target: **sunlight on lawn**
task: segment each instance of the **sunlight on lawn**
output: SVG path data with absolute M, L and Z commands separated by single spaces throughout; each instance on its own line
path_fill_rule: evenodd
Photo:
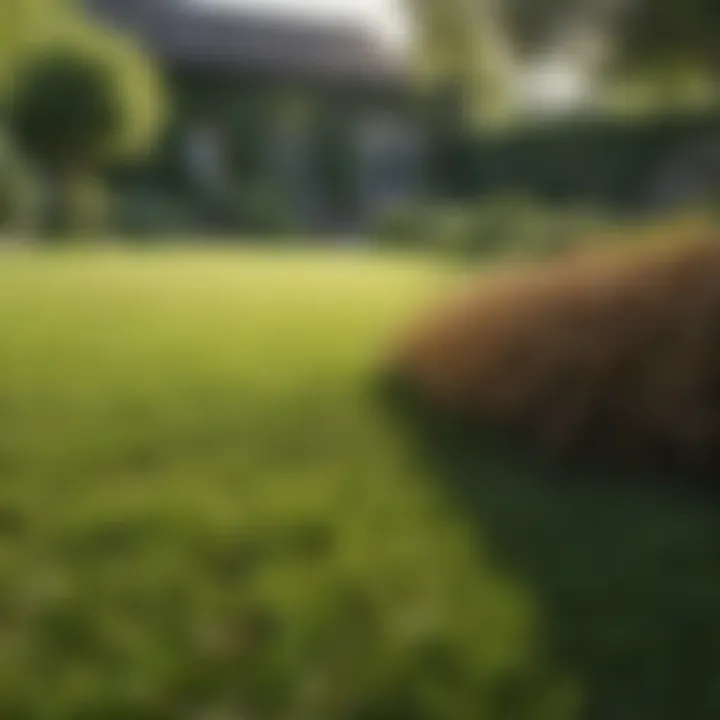
M 236 717 L 245 712 L 256 718 L 549 718 L 571 717 L 578 695 L 540 646 L 539 609 L 532 595 L 489 557 L 482 540 L 429 476 L 419 457 L 371 399 L 370 386 L 379 353 L 407 314 L 447 283 L 446 272 L 427 263 L 338 254 L 268 254 L 234 251 L 126 251 L 6 254 L 0 269 L 0 576 L 5 623 L 0 628 L 0 715 L 11 717 L 17 708 L 55 717 L 141 716 L 157 718 Z

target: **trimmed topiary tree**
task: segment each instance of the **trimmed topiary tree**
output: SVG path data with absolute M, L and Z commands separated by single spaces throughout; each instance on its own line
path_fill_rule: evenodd
M 98 226 L 100 204 L 85 199 L 98 197 L 99 192 L 88 192 L 88 187 L 99 180 L 103 171 L 111 164 L 146 149 L 157 133 L 161 121 L 162 92 L 153 71 L 136 52 L 123 41 L 112 38 L 96 37 L 89 33 L 44 50 L 28 63 L 18 78 L 10 104 L 10 127 L 19 146 L 44 174 L 47 187 L 43 227 L 55 234 L 69 234 Z

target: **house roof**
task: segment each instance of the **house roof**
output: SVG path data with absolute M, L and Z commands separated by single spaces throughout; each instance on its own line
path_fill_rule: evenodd
M 162 62 L 172 67 L 225 71 L 234 71 L 306 78 L 310 80 L 391 87 L 405 85 L 408 77 L 406 64 L 369 31 L 356 24 L 334 24 L 286 19 L 235 8 L 208 8 L 181 0 L 88 0 L 89 10 L 100 20 L 122 31 L 130 32 Z

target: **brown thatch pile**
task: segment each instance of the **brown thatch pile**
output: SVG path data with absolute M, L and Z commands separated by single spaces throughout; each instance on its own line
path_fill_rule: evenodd
M 480 277 L 436 311 L 426 315 L 401 343 L 393 360 L 393 369 L 436 409 L 478 420 L 494 428 L 509 428 L 546 450 L 560 453 L 591 452 L 604 458 L 667 457 L 686 462 L 716 463 L 720 456 L 720 239 L 709 236 L 667 244 L 589 252 L 538 266 Z

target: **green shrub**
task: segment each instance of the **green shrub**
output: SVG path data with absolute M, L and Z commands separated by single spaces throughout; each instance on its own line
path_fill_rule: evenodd
M 428 239 L 427 229 L 421 219 L 427 219 L 433 212 L 427 207 L 411 203 L 395 204 L 379 216 L 376 220 L 373 230 L 374 238 L 383 246 L 405 246 L 410 247 L 424 245 Z
M 161 235 L 183 234 L 191 231 L 197 227 L 197 211 L 182 197 L 142 189 L 121 193 L 114 204 L 110 224 L 113 231 L 126 236 Z
M 101 41 L 79 37 L 74 40 L 45 50 L 29 61 L 18 79 L 10 102 L 9 125 L 14 138 L 21 150 L 43 173 L 45 187 L 42 226 L 49 233 L 60 235 L 101 226 L 106 213 L 104 194 L 98 180 L 104 170 L 117 160 L 129 158 L 146 147 L 158 126 L 160 116 L 151 109 L 157 102 L 158 91 L 150 81 L 151 73 L 143 71 L 140 59 L 112 38 Z
M 0 228 L 4 228 L 8 226 L 12 220 L 14 201 L 14 194 L 12 184 L 4 178 L 0 183 Z
M 249 232 L 263 234 L 272 234 L 288 232 L 297 227 L 297 222 L 281 193 L 268 183 L 255 182 L 246 184 L 232 191 L 228 198 L 228 218 L 231 229 L 241 232 Z
M 717 112 L 701 112 L 696 114 L 662 114 L 646 117 L 581 117 L 572 121 L 549 123 L 536 123 L 509 128 L 505 132 L 469 133 L 437 142 L 433 150 L 437 159 L 432 171 L 438 193 L 452 197 L 486 197 L 498 192 L 525 193 L 550 201 L 562 203 L 587 203 L 617 210 L 642 208 L 647 200 L 646 194 L 656 169 L 679 150 L 713 136 L 717 125 Z
M 601 218 L 596 214 L 581 208 L 560 211 L 547 208 L 529 198 L 521 196 L 510 196 L 482 204 L 473 211 L 470 233 L 460 251 L 470 255 L 487 255 L 506 254 L 526 256 L 542 256 L 562 252 L 587 240 L 602 224 Z
M 106 232 L 110 215 L 111 199 L 110 194 L 101 182 L 91 177 L 81 177 L 58 187 L 50 183 L 44 183 L 39 208 L 38 228 L 43 236 L 61 237 L 94 236 Z
M 2 166 L 0 169 L 0 230 L 5 230 L 16 227 L 19 217 L 22 213 L 23 208 L 22 191 L 19 185 L 19 178 Z
M 115 233 L 132 236 L 155 235 L 179 235 L 197 232 L 200 228 L 208 231 L 234 234 L 251 233 L 263 236 L 292 232 L 297 226 L 281 196 L 270 187 L 258 184 L 249 184 L 240 188 L 225 188 L 216 193 L 173 193 L 139 187 L 121 192 L 113 208 L 111 227 Z
M 382 244 L 423 248 L 459 257 L 490 257 L 500 255 L 541 256 L 561 252 L 582 242 L 603 225 L 600 215 L 583 208 L 562 211 L 549 209 L 530 198 L 518 195 L 507 195 L 475 204 L 463 203 L 449 203 L 421 206 L 410 205 L 397 208 L 381 217 L 375 229 L 375 235 Z
M 10 127 L 22 149 L 44 167 L 59 168 L 96 167 L 146 151 L 156 139 L 162 123 L 163 92 L 152 68 L 132 46 L 114 36 L 102 37 L 80 35 L 46 48 L 28 61 L 20 73 L 10 101 Z
M 27 230 L 34 224 L 37 204 L 37 184 L 28 166 L 22 162 L 14 147 L 0 130 L 0 230 Z
M 15 135 L 23 150 L 41 164 L 53 168 L 90 165 L 94 167 L 104 161 L 121 129 L 122 102 L 112 81 L 111 69 L 88 57 L 66 50 L 62 50 L 43 56 L 31 64 L 21 79 L 12 102 L 11 122 Z

